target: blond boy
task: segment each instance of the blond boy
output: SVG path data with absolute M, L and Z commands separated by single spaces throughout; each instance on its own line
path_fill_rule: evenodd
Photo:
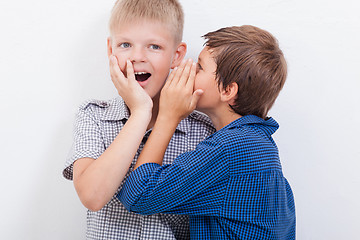
M 128 212 L 115 196 L 121 188 L 123 181 L 132 170 L 157 118 L 159 107 L 159 100 L 160 92 L 168 76 L 170 69 L 179 65 L 186 53 L 186 44 L 181 42 L 183 27 L 183 11 L 177 0 L 122 0 L 115 3 L 110 20 L 110 36 L 108 40 L 108 52 L 111 77 L 121 97 L 107 101 L 88 101 L 80 107 L 75 126 L 74 143 L 63 173 L 65 177 L 74 181 L 74 186 L 83 205 L 89 209 L 87 215 L 87 230 L 86 235 L 88 239 L 187 239 L 189 234 L 187 217 L 170 215 L 157 214 L 150 216 L 143 216 Z M 194 112 L 182 121 L 178 125 L 163 159 L 164 163 L 170 163 L 175 157 L 183 152 L 194 149 L 196 145 L 214 130 L 208 118 L 201 114 Z

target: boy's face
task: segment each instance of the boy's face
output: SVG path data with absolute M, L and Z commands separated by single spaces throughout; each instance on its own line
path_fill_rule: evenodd
M 220 92 L 216 78 L 216 70 L 217 66 L 213 57 L 212 52 L 208 47 L 204 47 L 204 48 L 199 55 L 198 59 L 197 68 L 197 73 L 195 79 L 194 90 L 202 89 L 204 92 L 199 101 L 196 108 L 198 110 L 208 114 L 212 111 L 221 103 L 220 98 Z
M 184 43 L 176 44 L 173 36 L 166 25 L 156 21 L 145 20 L 140 22 L 122 24 L 113 32 L 111 37 L 108 38 L 108 55 L 114 55 L 117 57 L 121 70 L 125 73 L 126 60 L 129 59 L 133 64 L 136 79 L 143 88 L 149 95 L 152 98 L 158 95 L 169 73 L 170 68 L 173 68 L 178 65 L 184 57 L 186 52 L 186 46 Z

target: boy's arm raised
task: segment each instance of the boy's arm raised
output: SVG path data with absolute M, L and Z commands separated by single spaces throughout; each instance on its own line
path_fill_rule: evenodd
M 167 147 L 176 128 L 180 121 L 191 113 L 195 108 L 200 97 L 203 92 L 199 89 L 194 92 L 194 83 L 196 72 L 196 66 L 191 59 L 186 62 L 184 60 L 179 67 L 173 70 L 161 92 L 159 113 L 151 134 L 140 155 L 135 166 L 134 170 L 141 165 L 145 163 L 156 163 L 162 166 L 162 161 Z
M 118 91 L 126 103 L 130 110 L 131 114 L 128 120 L 118 135 L 111 144 L 98 159 L 84 158 L 77 160 L 74 164 L 73 180 L 75 188 L 80 199 L 84 206 L 93 211 L 99 210 L 110 200 L 117 190 L 126 174 L 151 119 L 152 101 L 148 95 L 139 85 L 136 81 L 134 75 L 134 71 L 131 63 L 127 61 L 127 79 L 122 73 L 118 65 L 116 57 L 110 56 L 110 71 L 112 80 Z

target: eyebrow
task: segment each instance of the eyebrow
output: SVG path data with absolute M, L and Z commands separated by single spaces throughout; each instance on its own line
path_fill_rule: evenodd
M 162 38 L 157 39 L 153 38 L 148 38 L 150 39 L 146 39 L 145 38 L 146 42 L 151 42 L 161 44 L 163 44 L 167 42 L 166 39 Z M 131 38 L 120 36 L 116 39 L 117 41 L 115 42 L 133 42 L 133 39 Z

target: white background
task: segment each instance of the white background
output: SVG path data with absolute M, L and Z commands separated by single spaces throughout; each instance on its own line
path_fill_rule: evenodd
M 62 168 L 72 141 L 72 128 L 75 114 L 80 103 L 89 98 L 108 99 L 117 96 L 109 77 L 106 52 L 107 22 L 114 1 L 70 0 L 55 1 L 51 0 L 18 1 L 0 0 L 0 102 L 1 106 L 0 131 L 1 165 L 0 184 L 1 190 L 0 239 L 83 239 L 85 228 L 85 209 L 78 199 L 71 182 L 62 178 Z M 184 39 L 188 44 L 188 57 L 196 58 L 204 42 L 200 36 L 210 31 L 227 26 L 249 24 L 266 29 L 277 37 L 288 61 L 289 71 L 287 82 L 270 114 L 280 123 L 280 130 L 274 135 L 279 147 L 284 172 L 294 190 L 297 216 L 297 239 L 359 239 L 358 233 L 360 208 L 360 173 L 359 107 L 360 73 L 360 11 L 359 2 L 355 0 L 332 1 L 326 0 L 196 0 L 181 0 L 186 16 Z

